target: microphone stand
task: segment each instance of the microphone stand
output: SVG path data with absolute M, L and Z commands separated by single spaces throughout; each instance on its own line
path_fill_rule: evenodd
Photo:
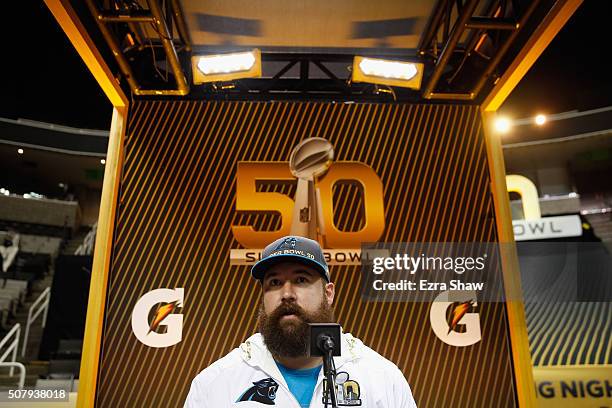
M 324 404 L 325 408 L 328 408 L 328 401 L 331 401 L 331 408 L 337 408 L 336 387 L 335 388 L 336 380 L 336 370 L 333 358 L 334 342 L 330 336 L 325 335 L 321 337 L 320 348 L 324 353 L 323 360 L 323 366 L 324 376 L 327 382 L 327 399 L 324 395 Z

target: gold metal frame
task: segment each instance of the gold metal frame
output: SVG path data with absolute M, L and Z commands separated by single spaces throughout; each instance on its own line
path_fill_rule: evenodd
M 80 378 L 77 407 L 94 407 L 94 401 L 100 353 L 107 285 L 112 247 L 115 215 L 123 157 L 123 145 L 126 123 L 127 107 L 119 109 L 115 107 L 113 113 L 109 141 L 99 217 L 94 253 L 93 265 L 90 286 L 80 372 Z
M 118 83 L 72 8 L 68 0 L 45 0 L 46 4 L 100 85 L 115 108 L 113 113 L 100 211 L 87 313 L 77 408 L 94 407 L 97 380 L 108 273 L 112 246 L 114 219 L 122 164 L 124 135 L 129 102 Z M 481 105 L 497 224 L 502 251 L 503 275 L 507 293 L 512 294 L 520 293 L 520 276 L 518 272 L 518 260 L 514 243 L 508 197 L 505 180 L 505 172 L 501 141 L 490 128 L 492 116 L 554 37 L 579 6 L 583 0 L 558 0 L 524 47 Z M 519 407 L 532 407 L 537 404 L 523 307 L 522 303 L 511 296 L 506 304 Z
M 113 76 L 112 72 L 105 62 L 103 58 L 68 0 L 45 0 L 45 3 L 52 13 L 67 36 L 115 108 L 128 107 L 128 99 L 123 92 L 117 79 Z
M 505 177 L 505 166 L 500 137 L 491 129 L 495 113 L 483 112 L 483 123 L 494 204 L 495 210 L 503 278 L 506 297 L 506 307 L 515 377 L 515 382 L 518 401 L 520 407 L 536 407 L 536 396 L 532 370 L 532 365 L 523 303 L 516 298 L 522 293 L 518 258 L 513 234 L 511 213 Z
M 112 245 L 114 221 L 120 177 L 126 119 L 129 105 L 128 99 L 79 19 L 67 0 L 45 0 L 46 4 L 100 85 L 114 107 L 107 153 L 103 186 L 89 295 L 80 371 L 80 379 L 77 406 L 81 408 L 94 406 L 106 293 L 107 281 Z
M 536 30 L 526 45 L 516 57 L 481 105 L 481 109 L 491 181 L 491 189 L 493 194 L 504 284 L 507 297 L 506 305 L 515 373 L 516 389 L 520 408 L 537 406 L 535 387 L 523 302 L 518 296 L 522 293 L 518 257 L 513 234 L 511 213 L 506 182 L 505 166 L 500 135 L 493 131 L 493 122 L 495 113 L 518 83 L 571 16 L 581 4 L 583 0 L 569 0 L 557 2 Z

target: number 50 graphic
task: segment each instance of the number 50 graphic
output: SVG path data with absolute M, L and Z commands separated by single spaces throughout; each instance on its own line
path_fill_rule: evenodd
M 385 227 L 385 221 L 382 182 L 373 169 L 366 164 L 346 161 L 333 163 L 325 175 L 318 179 L 316 184 L 320 191 L 321 203 L 326 233 L 326 246 L 330 248 L 360 248 L 362 242 L 374 242 L 379 240 Z M 251 226 L 232 226 L 234 237 L 244 248 L 262 248 L 274 240 L 290 233 L 295 200 L 281 193 L 257 191 L 257 182 L 296 181 L 290 170 L 288 162 L 239 162 L 237 167 L 236 184 L 236 210 L 251 213 L 275 212 L 281 215 L 281 227 L 274 231 L 257 231 Z M 340 231 L 333 221 L 334 208 L 342 203 L 333 203 L 333 186 L 340 181 L 355 181 L 360 184 L 363 197 L 365 221 L 360 231 Z

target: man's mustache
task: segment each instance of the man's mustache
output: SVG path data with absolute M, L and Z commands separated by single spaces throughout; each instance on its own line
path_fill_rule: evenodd
M 280 320 L 283 316 L 292 314 L 304 321 L 308 320 L 307 319 L 307 314 L 300 306 L 295 303 L 283 303 L 277 307 L 272 313 L 270 318 L 276 321 Z

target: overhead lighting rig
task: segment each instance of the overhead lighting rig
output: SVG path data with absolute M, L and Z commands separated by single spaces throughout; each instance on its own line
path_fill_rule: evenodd
M 541 2 L 540 0 L 516 0 L 512 1 L 502 0 L 438 0 L 430 17 L 419 44 L 419 54 L 428 65 L 432 67 L 432 71 L 422 91 L 423 98 L 430 99 L 463 100 L 468 101 L 475 100 L 485 86 L 496 81 L 496 69 L 520 32 Z
M 351 101 L 388 101 L 391 95 L 395 101 L 419 102 L 425 99 L 477 102 L 482 94 L 499 79 L 498 73 L 504 71 L 512 61 L 505 57 L 513 47 L 520 49 L 530 38 L 530 34 L 553 8 L 562 7 L 568 0 L 557 0 L 552 4 L 539 0 L 437 0 L 423 32 L 417 50 L 411 55 L 400 56 L 380 50 L 371 50 L 372 54 L 356 56 L 348 50 L 345 54 L 333 53 L 288 52 L 265 49 L 259 50 L 228 49 L 200 48 L 193 52 L 188 30 L 179 0 L 84 0 L 120 68 L 123 77 L 134 95 L 169 95 L 182 96 L 190 93 L 196 97 L 251 99 L 327 99 Z
M 190 37 L 179 0 L 167 0 L 164 7 L 156 0 L 146 0 L 150 9 L 144 9 L 137 0 L 120 0 L 112 2 L 113 8 L 103 9 L 96 0 L 86 0 L 87 5 L 99 29 L 115 58 L 132 92 L 136 95 L 187 95 L 190 89 L 179 58 L 179 52 L 189 53 L 191 49 Z M 142 68 L 134 72 L 131 60 L 148 60 L 152 58 L 154 75 L 168 83 L 172 75 L 175 87 L 170 85 L 145 87 L 142 83 L 159 85 L 157 81 L 144 77 Z M 177 39 L 173 36 L 175 24 L 178 35 Z M 125 43 L 126 47 L 121 47 Z

